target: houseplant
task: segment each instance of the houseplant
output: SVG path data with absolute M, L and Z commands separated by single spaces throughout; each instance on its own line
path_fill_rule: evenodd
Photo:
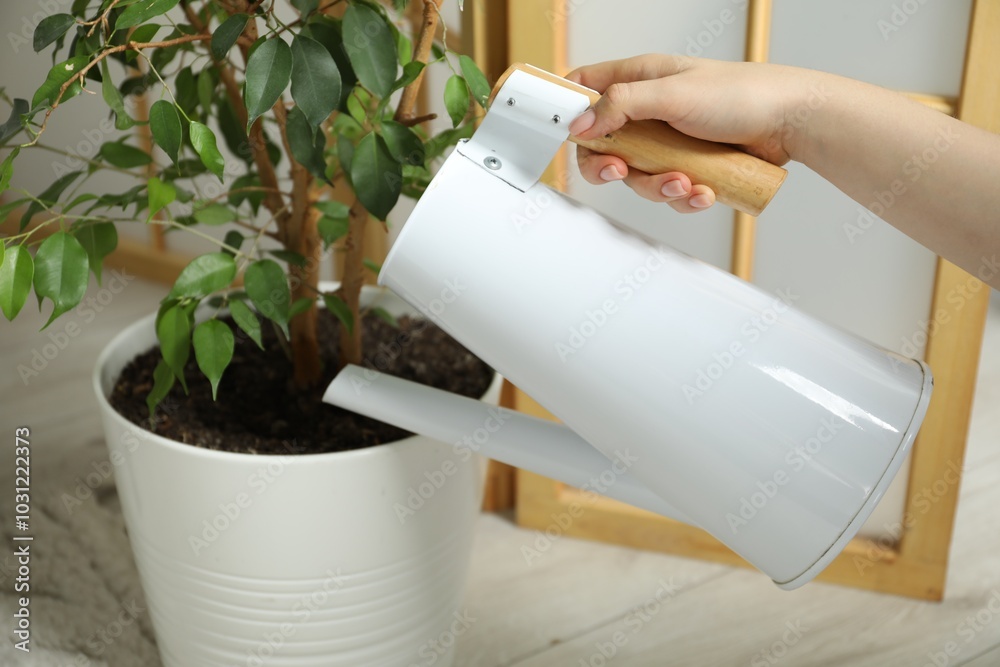
M 0 162 L 0 195 L 9 188 L 19 155 L 44 146 L 44 130 L 79 93 L 99 91 L 124 136 L 107 140 L 85 169 L 63 173 L 40 193 L 24 193 L 0 207 L 0 220 L 21 207 L 20 224 L 0 244 L 0 309 L 9 320 L 20 312 L 30 292 L 54 303 L 49 323 L 80 303 L 92 271 L 99 279 L 101 262 L 116 246 L 120 224 L 150 224 L 199 235 L 219 248 L 196 258 L 183 270 L 154 316 L 123 333 L 106 351 L 95 375 L 125 514 L 166 663 L 187 664 L 206 660 L 200 651 L 251 661 L 260 639 L 259 656 L 284 649 L 283 664 L 307 664 L 319 654 L 322 664 L 358 664 L 358 660 L 401 660 L 449 625 L 471 518 L 469 512 L 436 515 L 429 505 L 411 517 L 385 503 L 386 489 L 408 493 L 452 462 L 451 448 L 411 438 L 380 448 L 310 456 L 267 458 L 198 450 L 155 435 L 171 397 L 186 393 L 197 365 L 215 398 L 239 343 L 263 341 L 262 326 L 274 328 L 273 339 L 289 351 L 290 381 L 273 392 L 314 391 L 331 369 L 321 364 L 318 303 L 340 320 L 337 364 L 363 363 L 362 288 L 365 268 L 364 226 L 385 218 L 401 195 L 418 196 L 430 179 L 429 163 L 470 131 L 470 98 L 484 105 L 490 86 L 471 60 L 434 43 L 441 0 L 425 0 L 413 40 L 394 23 L 407 2 L 396 0 L 389 6 L 362 0 L 75 0 L 68 13 L 48 16 L 34 30 L 35 51 L 52 50 L 54 66 L 31 99 L 14 99 L 0 142 L 10 150 Z M 161 357 L 150 377 L 143 429 L 104 405 L 127 358 L 158 342 Z M 429 138 L 413 110 L 428 62 L 453 68 L 443 101 L 455 128 Z M 472 466 L 463 465 L 435 493 L 438 507 L 472 505 Z M 134 174 L 138 184 L 121 193 L 87 192 L 81 187 L 93 173 L 105 169 Z M 287 471 L 247 508 L 239 500 L 262 459 Z M 340 242 L 344 280 L 337 286 L 318 282 L 323 249 Z M 338 592 L 300 618 L 296 600 L 327 586 L 335 573 Z M 390 540 L 367 520 L 375 503 L 399 525 Z M 390 298 L 377 296 L 372 312 L 393 323 L 402 310 Z M 140 92 L 153 100 L 147 119 L 133 118 L 129 99 Z M 309 474 L 324 468 L 342 473 L 335 495 Z M 264 630 L 284 620 L 301 622 L 275 646 Z M 307 557 L 352 541 L 366 546 L 342 551 L 342 562 Z M 202 522 L 223 535 L 196 549 Z M 219 240 L 204 230 L 221 222 L 239 226 Z M 148 131 L 157 152 L 129 140 Z M 212 625 L 226 610 L 246 609 L 217 628 Z M 366 497 L 351 481 L 366 480 L 375 495 Z M 324 538 L 293 545 L 287 540 L 321 533 Z M 187 574 L 175 587 L 163 584 L 180 569 Z M 201 188 L 213 180 L 224 184 L 207 197 Z M 436 578 L 446 596 L 426 596 Z M 371 466 L 352 477 L 349 461 Z M 404 616 L 388 620 L 378 614 L 387 609 Z M 244 291 L 229 289 L 242 276 Z M 335 533 L 316 530 L 325 520 Z

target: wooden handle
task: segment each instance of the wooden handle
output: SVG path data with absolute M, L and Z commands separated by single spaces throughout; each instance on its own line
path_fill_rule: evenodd
M 629 121 L 619 130 L 596 139 L 584 140 L 571 136 L 571 141 L 594 151 L 619 157 L 630 166 L 645 172 L 655 174 L 677 171 L 687 174 L 693 183 L 707 185 L 715 191 L 717 200 L 735 209 L 753 216 L 759 215 L 772 199 L 787 175 L 786 170 L 728 145 L 706 141 L 685 135 L 664 122 L 657 120 Z M 523 71 L 586 95 L 594 105 L 602 96 L 595 91 L 529 65 L 518 63 L 508 68 L 494 87 L 490 99 L 490 104 L 509 76 L 516 71 Z

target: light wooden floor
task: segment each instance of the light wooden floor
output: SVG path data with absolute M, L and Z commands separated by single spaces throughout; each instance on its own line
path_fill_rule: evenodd
M 521 553 L 522 545 L 535 546 L 536 534 L 515 527 L 507 516 L 485 515 L 480 522 L 465 610 L 475 620 L 458 641 L 457 667 L 519 666 L 705 666 L 838 665 L 884 667 L 933 665 L 1000 666 L 1000 301 L 995 294 L 984 349 L 945 601 L 937 605 L 814 583 L 791 593 L 779 591 L 762 574 L 597 543 L 561 538 L 529 566 Z M 44 479 L 46 466 L 55 466 L 70 450 L 101 436 L 90 385 L 91 367 L 100 348 L 116 330 L 148 311 L 165 289 L 134 280 L 90 321 L 88 316 L 73 313 L 39 334 L 43 320 L 31 313 L 13 325 L 0 322 L 0 426 L 5 434 L 16 424 L 31 424 L 34 437 L 34 479 Z M 25 365 L 73 321 L 81 330 L 26 386 L 18 376 L 17 365 Z M 956 656 L 945 656 L 949 641 Z

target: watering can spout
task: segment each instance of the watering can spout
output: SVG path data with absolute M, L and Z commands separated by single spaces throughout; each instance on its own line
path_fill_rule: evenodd
M 462 452 L 477 452 L 489 458 L 551 478 L 581 489 L 608 496 L 627 503 L 690 524 L 683 514 L 636 479 L 630 471 L 636 460 L 627 446 L 616 450 L 614 458 L 608 458 L 567 427 L 547 421 L 353 365 L 349 365 L 342 370 L 329 386 L 324 395 L 323 401 L 454 446 L 457 455 L 468 456 Z

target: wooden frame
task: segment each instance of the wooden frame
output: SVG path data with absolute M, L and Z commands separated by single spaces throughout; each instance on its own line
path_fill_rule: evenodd
M 939 257 L 933 291 L 931 314 L 944 309 L 952 316 L 929 334 L 925 357 L 935 375 L 935 390 L 927 416 L 913 450 L 904 515 L 895 542 L 855 538 L 835 561 L 819 576 L 820 580 L 928 600 L 943 598 L 948 558 L 989 293 L 981 282 L 958 310 L 945 299 L 961 287 L 978 284 L 973 277 Z M 748 565 L 726 547 L 699 529 L 606 498 L 590 501 L 575 489 L 526 471 L 517 471 L 517 521 L 521 526 L 544 530 L 556 525 L 561 533 L 735 565 Z M 960 99 L 955 101 L 935 95 L 909 94 L 912 98 L 960 119 L 996 132 L 1000 131 L 1000 89 L 995 64 L 1000 61 L 1000 1 L 974 0 Z M 508 0 L 509 60 L 527 62 L 558 73 L 565 71 L 566 22 L 568 0 Z M 746 60 L 767 61 L 772 8 L 771 0 L 749 0 Z M 734 217 L 732 271 L 744 279 L 752 278 L 756 220 L 739 212 Z M 517 409 L 540 416 L 550 415 L 522 392 L 514 391 Z M 575 502 L 586 509 L 566 528 L 554 520 Z M 920 497 L 929 490 L 937 500 L 929 505 Z

